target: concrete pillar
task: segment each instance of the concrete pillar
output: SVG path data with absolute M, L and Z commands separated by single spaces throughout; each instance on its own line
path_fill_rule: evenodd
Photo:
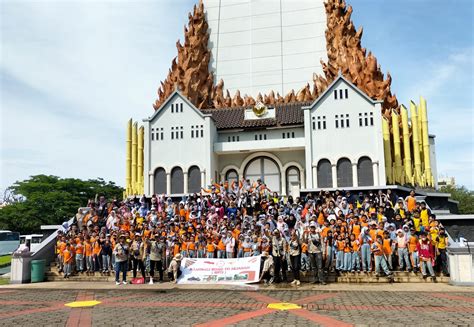
M 154 194 L 155 193 L 154 188 L 154 175 L 153 173 L 149 173 L 149 188 L 148 193 L 150 196 Z
M 283 171 L 280 172 L 281 181 L 281 185 L 280 190 L 281 195 L 287 195 L 289 190 L 286 189 L 286 173 Z
M 201 173 L 201 186 L 202 188 L 206 188 L 206 179 L 205 170 L 202 170 Z
M 332 180 L 333 188 L 337 188 L 337 171 L 336 164 L 332 164 Z
M 167 188 L 166 192 L 168 196 L 169 195 L 171 194 L 171 173 L 169 172 L 166 173 L 167 183 Z
M 378 163 L 379 162 L 375 161 L 372 163 L 373 167 L 373 172 L 374 186 L 379 186 L 379 174 Z
M 186 194 L 188 193 L 188 173 L 187 171 L 183 171 L 183 178 L 184 186 L 183 191 L 184 189 L 183 193 Z
M 313 166 L 312 168 L 311 166 L 312 172 L 312 181 L 313 185 L 310 187 L 315 188 L 319 187 L 318 186 L 317 173 L 317 166 Z
M 131 160 L 132 152 L 132 119 L 130 119 L 127 124 L 126 141 L 126 196 L 131 195 L 132 191 L 131 186 L 131 173 L 132 175 L 131 168 L 131 164 L 132 158 Z
M 137 194 L 137 155 L 138 151 L 137 144 L 137 122 L 135 122 L 132 127 L 132 141 L 131 168 L 131 182 L 132 194 Z
M 304 170 L 301 170 L 300 173 L 300 188 L 302 189 L 306 189 L 306 182 L 305 177 Z
M 353 183 L 353 187 L 358 187 L 358 176 L 357 167 L 357 163 L 352 163 L 352 167 Z

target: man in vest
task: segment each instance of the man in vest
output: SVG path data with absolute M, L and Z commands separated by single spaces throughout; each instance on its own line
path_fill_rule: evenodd
M 314 273 L 314 279 L 313 283 L 320 283 L 326 286 L 326 282 L 324 276 L 323 268 L 322 249 L 321 238 L 320 234 L 316 230 L 316 224 L 313 220 L 310 224 L 310 228 L 309 232 L 305 230 L 304 237 L 304 243 L 307 244 L 308 255 L 310 260 L 310 266 Z

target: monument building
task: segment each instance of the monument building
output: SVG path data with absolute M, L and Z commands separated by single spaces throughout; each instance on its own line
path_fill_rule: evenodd
M 391 92 L 391 75 L 383 73 L 374 55 L 361 46 L 362 29 L 356 29 L 351 19 L 352 8 L 340 0 L 282 1 L 234 0 L 203 0 L 195 6 L 184 32 L 184 41 L 177 43 L 178 56 L 172 61 L 168 75 L 159 88 L 152 115 L 144 119 L 140 127 L 130 119 L 127 129 L 127 152 L 126 195 L 164 193 L 175 196 L 197 192 L 215 182 L 262 179 L 271 191 L 286 195 L 322 189 L 345 189 L 380 188 L 392 185 L 403 185 L 436 188 L 436 162 L 434 136 L 429 134 L 426 102 L 422 97 L 418 104 L 411 102 L 408 111 Z

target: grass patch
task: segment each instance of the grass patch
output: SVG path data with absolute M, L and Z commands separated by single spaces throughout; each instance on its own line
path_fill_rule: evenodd
M 10 280 L 7 278 L 0 278 L 0 285 L 5 285 L 9 284 Z
M 4 256 L 0 256 L 0 267 L 9 265 L 11 262 L 11 255 L 6 255 Z

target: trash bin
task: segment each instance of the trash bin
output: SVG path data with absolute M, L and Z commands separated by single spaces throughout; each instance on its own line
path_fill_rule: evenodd
M 469 247 L 456 247 L 448 247 L 449 260 L 450 274 L 450 284 L 458 286 L 474 286 L 474 249 L 471 250 Z
M 42 259 L 44 260 L 32 260 L 31 263 L 31 283 L 42 282 L 44 281 L 45 269 L 46 260 Z
M 31 270 L 30 266 L 31 260 L 31 252 L 17 252 L 13 253 L 12 257 L 11 266 L 11 272 L 10 281 L 12 284 L 16 284 L 29 283 L 31 278 Z

